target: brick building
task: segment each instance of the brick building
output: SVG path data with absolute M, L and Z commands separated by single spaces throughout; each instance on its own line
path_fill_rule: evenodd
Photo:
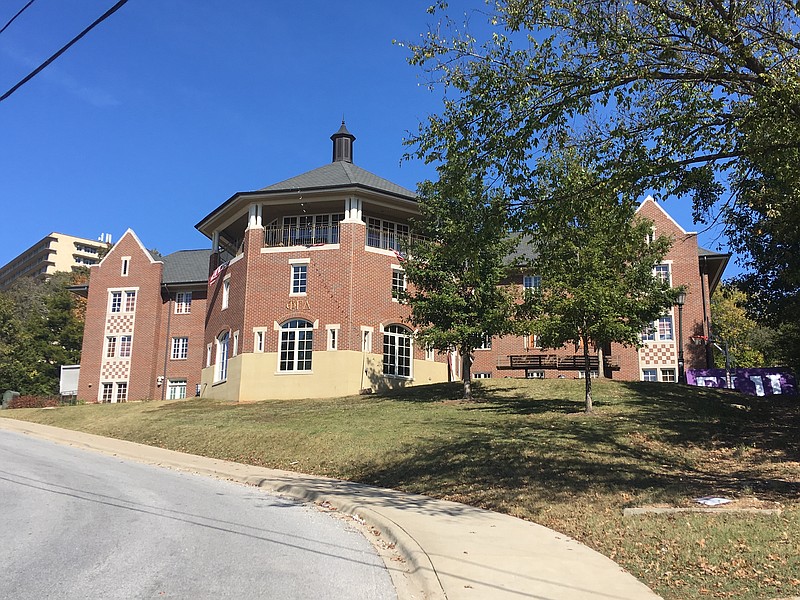
M 97 267 L 92 266 L 80 382 L 80 398 L 103 401 L 181 397 L 198 383 L 201 396 L 236 401 L 282 398 L 331 397 L 379 389 L 446 381 L 458 377 L 459 362 L 420 347 L 405 320 L 410 310 L 395 298 L 406 285 L 398 250 L 409 233 L 409 219 L 419 213 L 415 194 L 353 164 L 353 136 L 343 125 L 333 136 L 333 162 L 258 191 L 236 193 L 195 226 L 211 240 L 211 251 L 182 251 L 155 261 L 130 230 Z M 675 286 L 687 286 L 686 301 L 682 310 L 686 368 L 706 367 L 705 347 L 690 345 L 689 336 L 708 335 L 710 319 L 709 298 L 720 279 L 729 257 L 698 248 L 696 235 L 683 229 L 649 197 L 638 212 L 654 222 L 654 231 L 674 238 L 673 248 L 655 273 Z M 642 349 L 614 345 L 593 352 L 593 371 L 613 379 L 675 381 L 678 375 L 677 307 L 644 332 Z M 582 377 L 582 353 L 573 348 L 542 350 L 533 336 L 488 339 L 485 348 L 476 351 L 473 372 L 476 377 Z M 535 284 L 535 274 L 518 274 L 509 283 L 523 287 Z
M 203 332 L 206 302 L 209 250 L 194 250 L 177 252 L 156 260 L 141 243 L 133 231 L 128 230 L 98 265 L 90 266 L 90 283 L 82 291 L 88 296 L 80 371 L 78 397 L 86 401 L 117 402 L 133 399 L 173 399 L 194 395 L 199 380 L 203 354 Z

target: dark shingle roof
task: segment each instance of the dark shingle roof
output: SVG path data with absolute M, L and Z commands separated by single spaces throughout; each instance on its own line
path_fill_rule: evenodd
M 343 187 L 359 186 L 400 196 L 415 200 L 417 195 L 408 189 L 393 183 L 353 164 L 343 161 L 333 162 L 299 175 L 258 190 L 271 192 Z
M 163 257 L 162 260 L 164 264 L 162 279 L 162 283 L 169 284 L 189 283 L 207 281 L 209 274 L 209 262 L 211 251 L 210 249 L 200 249 L 198 250 L 190 250 L 178 251 Z

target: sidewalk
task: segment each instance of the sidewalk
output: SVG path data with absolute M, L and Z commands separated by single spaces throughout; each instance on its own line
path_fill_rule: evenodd
M 658 596 L 611 560 L 568 537 L 536 524 L 512 517 L 451 502 L 343 481 L 222 461 L 8 418 L 0 418 L 0 428 L 145 463 L 193 472 L 262 487 L 268 491 L 310 502 L 327 502 L 342 513 L 355 514 L 381 532 L 381 537 L 395 544 L 406 563 L 410 585 L 398 587 L 401 600 L 423 597 L 432 600 L 499 600 L 527 598 L 538 600 L 658 600 Z

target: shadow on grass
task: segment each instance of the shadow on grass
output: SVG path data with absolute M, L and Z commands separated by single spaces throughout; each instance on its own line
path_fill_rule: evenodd
M 784 460 L 799 460 L 800 448 L 796 435 L 800 422 L 796 398 L 755 398 L 725 391 L 664 384 L 603 382 L 595 386 L 596 415 L 583 415 L 582 383 L 556 381 L 551 387 L 498 382 L 491 385 L 476 385 L 473 402 L 463 404 L 463 411 L 476 411 L 501 417 L 487 425 L 461 430 L 454 424 L 452 440 L 427 440 L 400 454 L 409 458 L 363 466 L 363 481 L 381 486 L 397 486 L 423 493 L 435 491 L 450 498 L 470 497 L 483 507 L 493 508 L 524 487 L 530 500 L 561 502 L 592 493 L 629 493 L 665 501 L 714 493 L 759 493 L 763 499 L 800 499 L 800 482 L 768 476 L 743 462 L 721 471 L 707 452 L 720 448 L 752 447 L 781 454 Z M 460 395 L 460 383 L 405 390 L 391 394 L 392 399 L 411 402 L 441 402 Z

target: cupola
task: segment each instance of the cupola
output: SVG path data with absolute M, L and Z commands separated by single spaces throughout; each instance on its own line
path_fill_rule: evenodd
M 347 130 L 344 119 L 338 131 L 331 136 L 333 143 L 333 162 L 337 162 L 341 161 L 351 163 L 353 162 L 353 143 L 356 138 Z

